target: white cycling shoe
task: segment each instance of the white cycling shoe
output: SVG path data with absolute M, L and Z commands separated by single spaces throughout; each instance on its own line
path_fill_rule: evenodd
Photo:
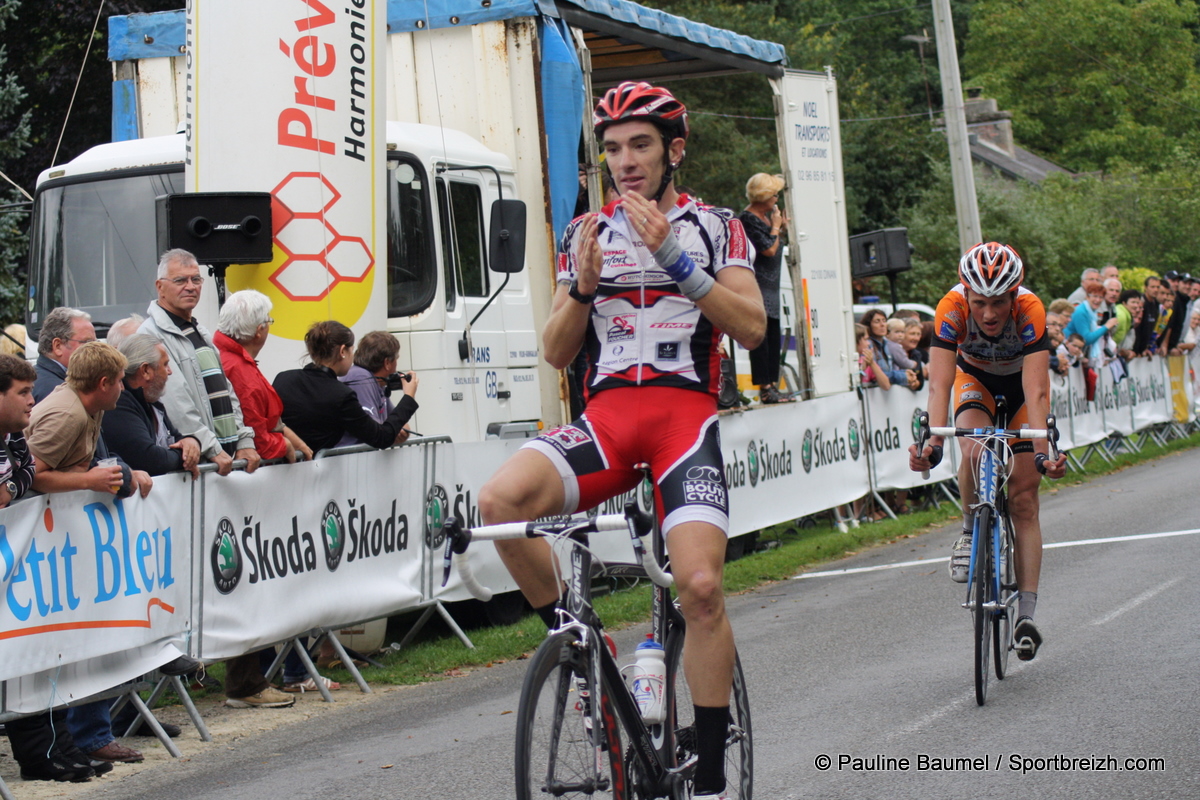
M 968 579 L 973 535 L 968 533 L 963 533 L 954 545 L 949 563 L 950 576 L 952 581 L 960 583 L 966 583 Z

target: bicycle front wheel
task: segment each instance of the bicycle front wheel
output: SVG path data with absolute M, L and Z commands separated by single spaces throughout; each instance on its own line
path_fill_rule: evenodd
M 992 614 L 984 606 L 992 600 L 992 510 L 983 506 L 976 513 L 976 551 L 971 592 L 974 628 L 974 669 L 976 701 L 979 706 L 985 704 L 991 666 L 989 657 L 990 645 L 993 635 Z
M 1000 505 L 999 516 L 1001 523 L 1001 561 L 997 568 L 1000 579 L 1000 588 L 999 601 L 1004 604 L 1003 611 L 995 615 L 993 644 L 995 673 L 998 679 L 1003 680 L 1006 674 L 1009 655 L 1012 649 L 1012 633 L 1014 624 L 1015 608 L 1009 601 L 1016 589 L 1014 536 L 1011 520 L 1004 505 Z
M 617 720 L 609 697 L 601 682 L 598 710 L 594 705 L 595 697 L 589 655 L 574 632 L 565 631 L 546 639 L 531 659 L 522 689 L 518 710 L 515 773 L 518 800 L 539 800 L 548 796 L 594 800 L 626 800 L 629 796 Z
M 670 749 L 668 762 L 673 768 L 685 764 L 696 755 L 696 740 L 694 706 L 683 668 L 682 660 L 685 631 L 682 625 L 671 629 L 666 648 L 666 672 L 669 691 L 667 698 L 669 727 L 663 730 L 663 746 Z M 725 772 L 728 800 L 751 800 L 753 795 L 753 754 L 750 709 L 745 677 L 739 658 L 735 653 L 735 660 L 729 707 L 730 719 L 725 752 Z M 692 796 L 689 790 L 683 797 Z

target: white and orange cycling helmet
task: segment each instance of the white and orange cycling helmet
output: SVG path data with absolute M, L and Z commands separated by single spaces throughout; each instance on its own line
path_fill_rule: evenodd
M 959 278 L 962 284 L 978 294 L 989 297 L 998 296 L 1017 289 L 1022 282 L 1024 275 L 1023 262 L 1013 247 L 997 242 L 987 242 L 974 245 L 963 255 L 959 265 Z

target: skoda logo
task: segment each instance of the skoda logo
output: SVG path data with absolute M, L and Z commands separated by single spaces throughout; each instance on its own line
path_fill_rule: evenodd
M 849 446 L 849 451 L 852 459 L 857 460 L 860 454 L 861 443 L 860 438 L 858 424 L 856 419 L 852 418 L 848 421 L 847 432 L 847 438 Z
M 435 483 L 430 489 L 427 495 L 425 513 L 425 546 L 433 548 L 440 548 L 444 541 L 443 524 L 449 516 L 450 504 L 448 494 L 441 485 Z
M 759 474 L 759 461 L 758 452 L 753 442 L 749 446 L 747 453 L 747 469 L 749 482 L 752 487 L 756 486 Z
M 806 474 L 811 471 L 813 459 L 813 435 L 811 429 L 806 429 L 801 447 L 801 463 Z
M 919 407 L 914 410 L 911 422 L 911 430 L 914 443 L 920 439 L 920 417 L 925 411 Z
M 338 568 L 344 551 L 346 534 L 346 528 L 338 505 L 331 500 L 326 506 L 322 515 L 321 530 L 327 567 L 332 572 Z
M 229 594 L 235 589 L 240 580 L 243 569 L 243 561 L 233 524 L 228 518 L 222 518 L 218 524 L 211 552 L 211 564 L 215 587 L 222 594 Z

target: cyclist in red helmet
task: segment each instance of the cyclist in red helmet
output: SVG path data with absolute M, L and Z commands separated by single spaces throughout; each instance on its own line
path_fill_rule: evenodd
M 959 284 L 953 287 L 938 304 L 930 357 L 930 426 L 946 427 L 948 410 L 953 402 L 955 426 L 984 427 L 993 424 L 996 395 L 1004 395 L 1009 413 L 1008 428 L 1045 427 L 1049 410 L 1049 348 L 1043 304 L 1037 296 L 1022 286 L 1025 265 L 1012 246 L 989 241 L 970 248 L 959 263 Z M 1066 454 L 1052 462 L 1047 441 L 1016 440 L 1012 445 L 1014 468 L 1008 482 L 1009 508 L 1016 535 L 1018 606 L 1014 637 L 1019 657 L 1025 661 L 1034 658 L 1042 638 L 1034 623 L 1042 552 L 1038 491 L 1042 474 L 1057 479 L 1065 474 Z M 968 450 L 974 443 L 962 438 L 959 482 L 964 512 L 963 533 L 954 546 L 949 568 L 952 581 L 967 582 L 973 529 L 974 475 Z M 916 445 L 910 446 L 910 467 L 918 472 L 940 463 L 944 437 L 932 436 L 923 453 L 916 453 Z
M 599 212 L 577 217 L 565 231 L 558 255 L 558 287 L 543 335 L 544 357 L 561 370 L 584 348 L 589 361 L 584 386 L 587 408 L 579 419 L 543 434 L 520 449 L 480 491 L 480 508 L 485 524 L 518 521 L 587 509 L 633 488 L 642 477 L 635 465 L 649 462 L 687 631 L 683 665 L 696 709 L 699 757 L 694 797 L 723 798 L 725 745 L 734 658 L 733 635 L 724 609 L 722 578 L 728 528 L 727 492 L 717 430 L 716 398 L 720 379 L 718 344 L 723 331 L 750 349 L 765 336 L 765 311 L 752 269 L 753 255 L 740 222 L 730 213 L 700 205 L 675 190 L 672 175 L 683 158 L 688 131 L 686 109 L 668 90 L 644 83 L 626 82 L 608 91 L 595 110 L 594 128 L 619 195 Z M 545 540 L 497 542 L 501 556 L 533 607 L 553 626 L 559 587 Z

